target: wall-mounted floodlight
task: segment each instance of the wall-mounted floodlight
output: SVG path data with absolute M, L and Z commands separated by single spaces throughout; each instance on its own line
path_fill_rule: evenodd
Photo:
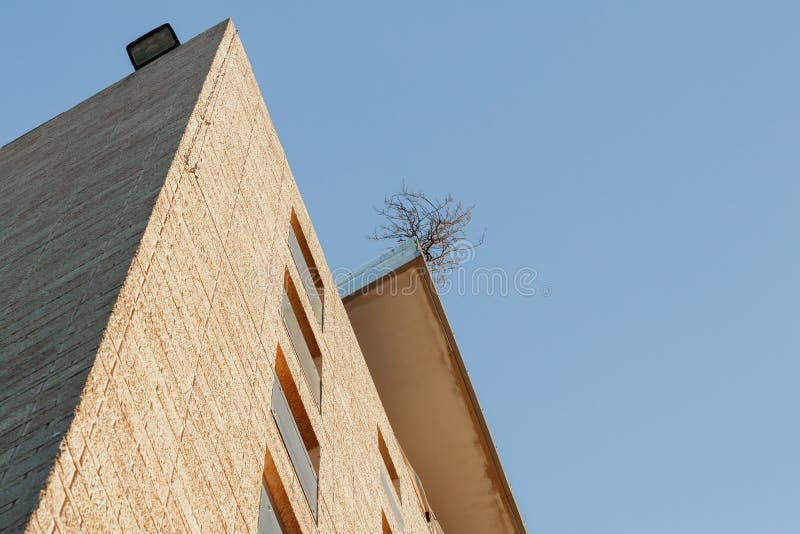
M 154 29 L 127 45 L 126 49 L 131 62 L 135 70 L 139 69 L 162 56 L 181 44 L 171 26 L 167 23 L 160 26 Z

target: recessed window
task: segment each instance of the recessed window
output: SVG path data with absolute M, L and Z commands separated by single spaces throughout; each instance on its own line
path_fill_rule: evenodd
M 310 419 L 309 414 L 303 401 L 283 350 L 278 345 L 275 363 L 275 372 L 285 398 L 287 402 L 315 472 L 319 474 L 320 462 L 320 448 L 318 440 Z
M 382 530 L 382 534 L 393 534 L 392 531 L 391 527 L 385 514 L 382 509 L 381 514 Z
M 384 438 L 379 427 L 377 431 L 378 437 L 378 447 L 382 461 L 383 467 L 380 472 L 381 483 L 397 523 L 401 532 L 403 531 L 403 517 L 400 505 L 402 495 L 399 476 L 391 457 Z
M 257 534 L 285 534 L 286 532 L 282 525 L 277 509 L 274 504 L 267 488 L 266 484 L 262 484 L 259 511 L 257 530 Z
M 257 533 L 262 534 L 303 534 L 288 496 L 278 473 L 271 451 L 267 448 L 265 455 Z
M 310 303 L 314 315 L 320 327 L 323 328 L 324 294 L 324 287 L 313 257 L 295 212 L 292 211 L 288 240 L 289 249 L 295 265 L 298 271 L 303 289 Z
M 282 297 L 281 313 L 284 324 L 291 342 L 293 351 L 299 362 L 308 386 L 317 405 L 321 409 L 321 387 L 322 355 L 313 333 L 311 326 L 305 314 L 296 289 L 287 269 L 285 273 L 284 291 Z
M 273 384 L 273 391 L 271 401 L 271 411 L 285 447 L 306 499 L 310 510 L 316 522 L 317 516 L 318 486 L 318 474 L 299 429 L 295 416 L 283 391 L 277 375 Z

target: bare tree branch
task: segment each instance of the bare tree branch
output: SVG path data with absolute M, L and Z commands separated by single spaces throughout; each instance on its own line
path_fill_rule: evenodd
M 472 219 L 473 206 L 465 206 L 450 195 L 440 199 L 431 198 L 419 191 L 412 191 L 404 185 L 401 190 L 386 197 L 381 208 L 375 208 L 376 212 L 384 218 L 384 222 L 368 237 L 373 240 L 390 240 L 400 243 L 416 237 L 424 256 L 438 282 L 442 282 L 446 277 L 462 260 L 458 253 L 460 247 L 467 243 L 473 248 L 483 243 L 485 230 L 478 241 L 469 243 L 466 230 Z

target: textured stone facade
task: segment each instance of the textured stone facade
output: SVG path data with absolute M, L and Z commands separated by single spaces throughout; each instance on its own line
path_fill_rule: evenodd
M 2 322 L 0 326 L 0 409 L 0 529 L 40 531 L 256 531 L 263 474 L 285 488 L 285 502 L 276 496 L 277 506 L 297 519 L 294 528 L 306 532 L 401 532 L 380 479 L 384 463 L 378 447 L 378 428 L 398 471 L 404 532 L 429 532 L 408 470 L 382 406 L 234 26 L 225 22 L 2 149 L 0 156 L 1 199 L 0 268 Z M 322 355 L 322 401 L 318 410 L 279 314 L 286 273 L 298 289 L 303 283 L 286 245 L 292 213 L 296 216 L 325 287 L 324 329 L 312 318 L 308 323 Z M 269 409 L 278 352 L 283 372 L 297 387 L 292 401 L 302 404 L 320 449 L 318 520 L 314 521 Z M 314 317 L 310 304 L 300 290 L 300 302 L 308 318 Z

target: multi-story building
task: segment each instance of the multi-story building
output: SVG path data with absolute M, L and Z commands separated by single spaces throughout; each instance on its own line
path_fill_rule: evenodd
M 183 531 L 483 533 L 525 530 L 428 270 L 412 241 L 335 285 L 234 26 L 227 20 L 175 49 L 94 96 L 0 149 L 0 531 Z

